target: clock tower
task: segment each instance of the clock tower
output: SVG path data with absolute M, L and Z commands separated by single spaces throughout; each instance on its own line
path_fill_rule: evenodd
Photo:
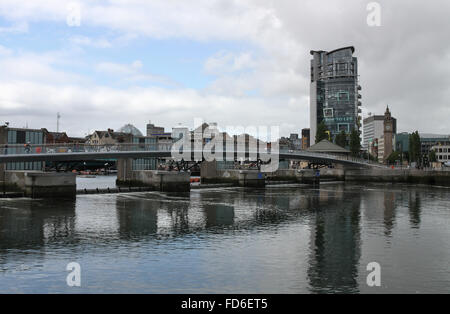
M 386 161 L 393 151 L 393 136 L 395 132 L 394 127 L 395 129 L 395 124 L 388 106 L 387 107 L 384 117 L 384 152 L 383 161 L 387 162 Z

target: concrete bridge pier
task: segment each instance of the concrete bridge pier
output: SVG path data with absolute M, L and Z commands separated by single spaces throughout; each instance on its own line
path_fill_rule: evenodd
M 256 170 L 239 170 L 238 181 L 239 179 L 239 186 L 246 187 L 253 187 L 260 188 L 265 187 L 265 174 L 260 172 Z
M 320 176 L 321 174 L 320 170 L 316 169 L 302 169 L 299 173 L 299 181 L 304 184 L 320 185 Z
M 53 173 L 38 171 L 9 171 L 7 170 L 0 173 L 1 181 L 1 193 L 7 192 L 21 192 L 25 197 L 38 198 L 76 198 L 76 175 L 72 173 Z
M 190 192 L 190 173 L 188 172 L 167 171 L 151 170 L 133 170 L 131 173 L 131 177 L 126 178 L 118 177 L 117 181 L 117 185 L 121 186 L 134 187 L 150 187 L 152 190 L 166 192 Z
M 127 182 L 132 180 L 132 167 L 133 159 L 129 158 L 121 158 L 117 160 L 117 184 Z

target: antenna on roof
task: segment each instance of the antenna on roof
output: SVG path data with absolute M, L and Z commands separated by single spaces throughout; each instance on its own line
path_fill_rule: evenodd
M 57 133 L 59 133 L 59 123 L 61 116 L 59 112 L 57 112 Z

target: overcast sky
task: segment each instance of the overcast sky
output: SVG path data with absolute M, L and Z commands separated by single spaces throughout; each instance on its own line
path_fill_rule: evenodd
M 243 125 L 279 125 L 283 136 L 309 126 L 309 86 L 310 50 L 329 50 L 354 45 L 358 59 L 364 117 L 369 113 L 383 114 L 387 103 L 398 120 L 399 131 L 418 131 L 429 133 L 450 133 L 450 0 L 386 0 L 377 2 L 381 5 L 381 27 L 370 27 L 367 23 L 367 1 L 361 0 L 216 0 L 89 0 L 84 1 L 40 0 L 0 0 L 0 124 L 8 120 L 12 126 L 56 129 L 56 113 L 61 112 L 61 129 L 73 136 L 81 136 L 96 130 L 119 127 L 130 122 L 143 131 L 148 120 L 169 129 L 179 123 L 192 127 L 194 118 L 203 118 L 209 122 L 218 122 L 221 127 Z M 77 5 L 81 13 L 78 27 Z

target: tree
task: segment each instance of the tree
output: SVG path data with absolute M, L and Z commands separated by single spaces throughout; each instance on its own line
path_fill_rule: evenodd
M 412 162 L 418 162 L 420 161 L 421 151 L 421 145 L 420 136 L 418 132 L 419 131 L 416 131 L 409 135 L 409 161 Z
M 315 142 L 318 143 L 323 140 L 326 139 L 328 140 L 329 138 L 328 132 L 327 134 L 328 129 L 324 122 L 323 121 L 318 125 L 316 134 L 315 138 Z
M 337 136 L 336 134 L 335 140 L 335 144 L 344 148 L 346 148 L 348 144 L 347 138 L 347 134 L 346 134 L 345 130 L 342 130 Z
M 392 152 L 387 159 L 388 163 L 390 164 L 394 164 L 398 161 L 400 161 L 401 157 L 401 153 L 398 151 L 394 151 L 396 152 Z
M 360 153 L 361 147 L 361 142 L 360 133 L 358 130 L 354 129 L 352 129 L 350 136 L 350 147 L 351 155 L 354 157 L 358 157 Z
M 432 150 L 429 155 L 429 161 L 432 162 L 437 162 L 437 158 L 436 153 L 434 150 Z

